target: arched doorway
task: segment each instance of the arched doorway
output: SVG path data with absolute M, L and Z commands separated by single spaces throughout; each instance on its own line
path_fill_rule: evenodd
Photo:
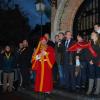
M 90 32 L 94 30 L 93 29 L 94 24 L 99 23 L 100 23 L 100 10 L 99 12 L 100 6 L 99 7 L 100 3 L 100 0 L 85 0 L 81 5 L 78 10 L 76 14 L 74 19 L 73 30 L 74 34 L 83 33 L 88 34 L 92 33 Z
M 54 39 L 55 34 L 56 34 L 60 31 L 64 31 L 62 32 L 68 31 L 72 31 L 73 29 L 73 21 L 77 11 L 80 6 L 83 2 L 85 0 L 74 0 L 74 3 L 73 0 L 61 0 L 59 1 L 60 3 L 57 8 L 56 15 L 54 14 L 55 16 L 55 17 L 51 24 L 53 24 L 53 28 L 52 33 L 54 34 L 51 34 L 52 39 Z M 53 11 L 52 11 L 52 13 L 56 13 Z

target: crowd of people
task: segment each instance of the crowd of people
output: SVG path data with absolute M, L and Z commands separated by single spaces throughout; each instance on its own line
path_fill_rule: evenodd
M 100 93 L 100 34 L 100 26 L 98 25 L 94 25 L 94 29 L 90 36 L 82 34 L 77 34 L 76 39 L 76 40 L 73 39 L 73 35 L 70 31 L 66 31 L 65 34 L 61 32 L 56 35 L 55 38 L 55 46 L 56 58 L 56 62 L 58 67 L 59 77 L 59 85 L 61 88 L 65 88 L 67 91 L 78 92 L 83 92 L 87 94 L 88 95 L 92 94 L 97 95 Z
M 7 45 L 1 49 L 0 58 L 0 86 L 1 84 L 3 88 L 3 92 L 7 92 L 5 91 L 11 92 L 18 87 L 22 86 L 23 90 L 25 88 L 29 88 L 30 84 L 30 80 L 31 68 L 31 62 L 30 64 L 31 59 L 32 51 L 29 47 L 28 42 L 27 40 L 23 40 L 20 44 L 19 42 L 19 47 L 12 46 L 8 44 L 9 45 Z
M 2 51 L 1 49 L 0 60 L 0 74 L 1 72 L 3 77 L 0 77 L 2 81 L 3 85 L 3 92 L 7 91 L 12 92 L 14 83 L 15 80 L 15 87 L 19 85 L 19 79 L 24 79 L 20 81 L 21 85 L 21 89 L 29 89 L 30 83 L 33 82 L 33 84 L 35 79 L 36 79 L 35 90 L 41 92 L 46 90 L 50 90 L 52 87 L 52 80 L 51 75 L 52 77 L 51 69 L 49 69 L 49 67 L 53 69 L 53 83 L 59 87 L 57 88 L 63 88 L 67 91 L 75 92 L 76 91 L 80 92 L 81 91 L 86 92 L 87 96 L 88 95 L 92 94 L 97 95 L 100 93 L 100 34 L 100 26 L 98 25 L 94 25 L 94 29 L 91 33 L 90 37 L 83 34 L 77 34 L 76 39 L 76 41 L 73 37 L 73 36 L 72 32 L 68 31 L 64 32 L 66 33 L 60 32 L 55 35 L 55 40 L 54 42 L 49 39 L 49 34 L 47 33 L 40 39 L 42 46 L 42 48 L 38 43 L 38 47 L 34 49 L 29 48 L 28 41 L 24 40 L 20 43 L 19 44 L 19 48 L 14 49 L 14 51 L 8 44 Z M 45 76 L 44 74 L 42 75 L 46 78 L 40 80 L 41 75 L 40 72 L 42 73 L 40 70 L 44 71 L 44 69 L 41 69 L 37 66 L 44 66 L 46 72 Z M 44 64 L 45 62 L 47 67 L 48 65 L 47 69 Z M 21 73 L 21 77 L 19 78 L 19 77 Z M 41 88 L 42 84 L 44 86 Z M 51 47 L 47 47 L 47 45 L 49 46 Z M 49 48 L 52 47 L 53 49 Z M 47 86 L 48 84 L 49 88 Z M 44 88 L 43 89 L 43 90 L 40 89 Z M 55 57 L 54 55 L 55 52 Z

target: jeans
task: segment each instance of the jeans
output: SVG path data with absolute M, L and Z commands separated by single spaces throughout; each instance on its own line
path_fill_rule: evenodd
M 80 71 L 77 77 L 75 77 L 76 85 L 78 87 L 85 86 L 87 81 L 87 63 L 83 62 L 81 62 Z
M 30 77 L 29 68 L 22 68 L 24 69 L 20 69 L 20 71 L 22 75 L 22 87 L 27 89 L 28 87 L 29 89 L 30 83 Z
M 8 91 L 11 92 L 12 92 L 14 79 L 14 72 L 10 72 L 10 73 L 3 72 L 3 85 L 4 83 L 3 87 L 3 91 L 6 91 L 8 86 L 7 87 L 7 83 L 9 83 L 9 86 Z
M 100 67 L 96 66 L 96 78 L 100 78 Z
M 60 85 L 64 85 L 64 75 L 63 70 L 63 66 L 59 64 L 58 66 L 59 76 Z
M 64 73 L 65 77 L 64 78 L 66 87 L 65 88 L 71 89 L 69 88 L 74 89 L 75 89 L 75 84 L 74 71 L 75 70 L 74 65 L 70 65 L 68 63 L 65 67 L 64 65 Z
M 56 62 L 53 66 L 53 79 L 56 83 L 58 80 L 58 66 Z
M 95 79 L 96 73 L 96 66 L 94 64 L 92 65 L 89 64 L 88 67 L 88 75 L 89 79 Z

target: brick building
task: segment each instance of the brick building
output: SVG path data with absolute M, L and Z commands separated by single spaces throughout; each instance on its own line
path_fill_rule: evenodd
M 52 0 L 52 8 L 51 12 L 52 10 L 51 21 L 51 29 L 52 33 L 51 37 L 54 38 L 54 35 L 58 33 L 59 31 L 63 31 L 82 32 L 88 31 L 93 29 L 93 25 L 96 23 L 99 23 L 100 22 L 99 18 L 100 20 L 100 13 L 99 11 L 100 7 L 98 5 L 100 4 L 100 0 Z M 87 27 L 87 19 L 89 24 Z

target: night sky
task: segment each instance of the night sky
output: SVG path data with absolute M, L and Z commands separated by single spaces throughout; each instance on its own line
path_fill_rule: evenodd
M 10 8 L 14 9 L 15 5 L 15 4 L 19 5 L 20 11 L 22 14 L 23 15 L 29 19 L 29 24 L 31 27 L 32 30 L 36 25 L 41 23 L 41 16 L 40 15 L 36 10 L 35 4 L 36 0 L 0 0 L 0 1 L 4 1 L 4 3 L 5 3 L 9 1 L 10 1 L 9 6 Z M 43 15 L 43 24 L 46 24 L 44 23 L 50 22 L 50 18 L 47 17 L 45 13 Z M 46 10 L 47 8 L 49 12 L 50 10 L 50 3 L 49 5 L 48 0 L 44 0 L 44 3 L 46 7 Z M 6 9 L 6 6 L 3 4 L 2 8 L 5 9 Z

